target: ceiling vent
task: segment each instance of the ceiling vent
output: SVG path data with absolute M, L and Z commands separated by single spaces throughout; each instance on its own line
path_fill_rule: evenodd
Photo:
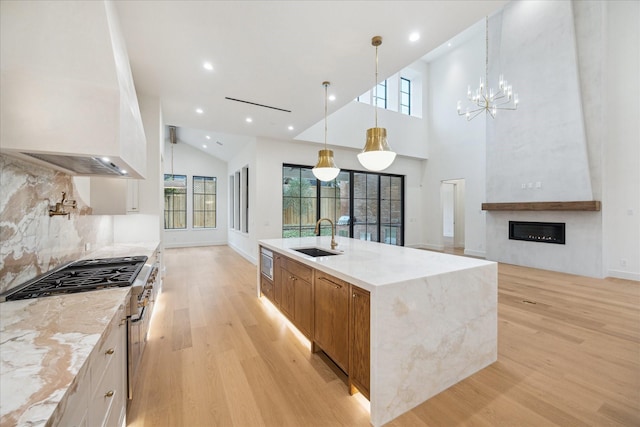
M 270 106 L 253 102 L 234 98 L 229 97 L 225 97 L 225 99 L 237 102 L 244 103 L 252 105 L 261 107 L 275 110 L 284 112 L 291 113 L 291 110 Z

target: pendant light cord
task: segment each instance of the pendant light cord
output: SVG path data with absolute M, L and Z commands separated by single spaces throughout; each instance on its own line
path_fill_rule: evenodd
M 378 127 L 377 116 L 377 112 L 378 106 L 377 108 L 378 99 L 377 95 L 378 87 L 378 47 L 376 44 L 375 49 L 375 61 L 376 65 L 375 70 L 375 82 L 374 89 L 375 87 L 374 96 L 374 101 L 375 121 L 375 125 L 376 129 Z
M 325 151 L 327 148 L 327 93 L 328 83 L 326 82 L 324 83 L 325 91 L 325 95 L 324 122 L 324 139 Z

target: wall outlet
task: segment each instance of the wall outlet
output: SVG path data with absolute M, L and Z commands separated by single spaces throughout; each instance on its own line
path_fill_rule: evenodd
M 91 250 L 91 245 L 88 241 L 86 244 L 85 242 L 84 248 L 85 252 L 87 252 Z
M 627 265 L 627 259 L 622 259 L 620 260 L 620 264 L 622 267 L 626 267 Z

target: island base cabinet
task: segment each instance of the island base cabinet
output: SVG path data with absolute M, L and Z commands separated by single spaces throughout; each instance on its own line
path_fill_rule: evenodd
M 350 321 L 349 329 L 350 333 L 349 346 L 349 388 L 350 394 L 355 394 L 356 390 L 359 391 L 369 400 L 370 396 L 370 293 L 353 285 L 351 287 L 351 298 Z
M 284 258 L 280 270 L 281 297 L 280 306 L 281 310 L 307 338 L 312 339 L 313 323 L 313 269 L 291 260 Z
M 314 315 L 314 340 L 313 346 L 314 352 L 321 348 L 344 372 L 349 372 L 349 304 L 350 288 L 348 283 L 322 272 L 316 271 L 315 282 Z

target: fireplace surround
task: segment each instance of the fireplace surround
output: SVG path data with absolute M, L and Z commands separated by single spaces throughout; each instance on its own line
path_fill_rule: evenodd
M 565 244 L 565 223 L 541 222 L 515 221 L 509 221 L 509 240 L 519 240 L 546 243 Z

